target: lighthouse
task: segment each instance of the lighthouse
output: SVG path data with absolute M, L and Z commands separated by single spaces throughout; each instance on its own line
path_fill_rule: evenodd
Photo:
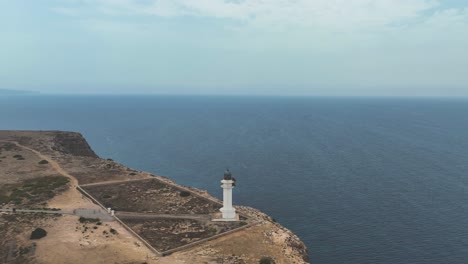
M 223 206 L 220 210 L 222 214 L 222 221 L 238 221 L 237 216 L 235 210 L 232 206 L 232 190 L 235 185 L 235 178 L 232 177 L 231 173 L 228 168 L 224 174 L 223 180 L 221 180 L 221 188 L 223 188 Z

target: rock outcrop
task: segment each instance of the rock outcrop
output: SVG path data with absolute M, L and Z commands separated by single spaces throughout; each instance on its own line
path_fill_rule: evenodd
M 91 157 L 98 158 L 98 157 L 81 134 L 72 132 L 57 132 L 53 140 L 54 144 L 52 149 L 63 153 L 72 155 L 77 156 Z
M 309 262 L 306 246 L 296 235 L 269 216 L 252 207 L 236 206 L 237 211 L 252 220 L 254 224 L 244 229 L 202 243 L 187 249 L 178 251 L 164 257 L 154 256 L 148 248 L 141 246 L 140 242 L 116 222 L 109 222 L 101 226 L 85 227 L 78 221 L 76 216 L 64 216 L 51 218 L 47 216 L 0 214 L 0 223 L 7 228 L 0 229 L 0 260 L 4 257 L 22 263 L 74 263 L 85 255 L 94 256 L 87 259 L 87 263 L 152 263 L 156 264 L 201 263 L 236 263 L 257 264 L 261 258 L 269 258 L 274 260 L 276 264 L 303 264 Z M 64 173 L 79 184 L 94 184 L 106 182 L 135 180 L 156 178 L 161 182 L 169 184 L 178 190 L 173 197 L 180 198 L 180 189 L 187 188 L 177 184 L 168 178 L 132 169 L 113 161 L 99 158 L 92 149 L 81 134 L 73 132 L 49 131 L 0 131 L 0 148 L 4 157 L 0 169 L 0 187 L 20 184 L 27 180 L 36 180 L 40 177 L 55 176 L 59 173 Z M 75 188 L 70 188 L 46 203 L 52 208 L 70 209 L 79 208 L 100 208 L 78 192 Z M 30 236 L 32 226 L 46 227 L 50 235 L 35 241 L 34 250 L 19 256 L 10 253 L 25 248 L 31 248 L 31 241 L 24 241 L 17 238 Z M 216 198 L 212 197 L 208 192 L 194 188 L 188 187 L 192 195 L 202 196 L 216 202 Z M 119 235 L 108 235 L 109 228 L 119 229 Z M 43 159 L 49 159 L 48 163 L 40 164 Z M 19 155 L 24 158 L 20 160 L 14 157 Z

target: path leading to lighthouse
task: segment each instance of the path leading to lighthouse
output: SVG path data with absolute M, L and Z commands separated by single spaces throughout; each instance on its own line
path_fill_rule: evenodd
M 115 219 L 109 214 L 105 211 L 97 209 L 91 209 L 81 208 L 73 210 L 64 210 L 30 209 L 18 209 L 0 209 L 0 212 L 13 213 L 26 213 L 31 214 L 31 213 L 58 214 L 60 215 L 64 214 L 71 215 L 75 215 L 80 217 L 98 219 L 102 221 L 114 221 Z
M 36 150 L 27 146 L 21 144 L 15 141 L 9 141 L 18 147 L 29 151 L 33 153 L 42 159 L 47 161 L 50 166 L 59 174 L 69 179 L 69 189 L 52 198 L 48 203 L 48 207 L 53 208 L 58 208 L 66 210 L 72 210 L 80 208 L 99 209 L 99 207 L 83 197 L 76 189 L 79 185 L 77 179 L 70 174 L 64 169 L 60 165 L 58 162 Z
M 210 215 L 202 214 L 162 214 L 148 213 L 144 213 L 126 212 L 118 211 L 116 214 L 117 216 L 122 218 L 127 217 L 134 217 L 151 219 L 154 218 L 177 219 L 188 219 L 197 220 L 210 221 L 211 219 Z
M 117 221 L 113 223 L 119 224 L 130 234 L 140 240 L 158 255 L 164 255 L 204 243 L 208 241 L 249 227 L 255 224 L 245 217 L 240 222 L 213 222 L 212 217 L 219 214 L 220 201 L 208 195 L 185 186 L 178 185 L 169 179 L 148 174 L 148 178 L 129 180 L 112 180 L 79 185 L 78 180 L 61 166 L 58 161 L 32 148 L 19 143 L 9 141 L 19 148 L 33 153 L 42 160 L 46 160 L 50 169 L 69 179 L 69 188 L 48 201 L 47 206 L 51 208 L 60 208 L 59 210 L 16 208 L 13 213 L 12 209 L 2 209 L 0 212 L 5 212 L 19 214 L 49 214 L 72 215 L 88 218 L 98 218 L 103 222 Z M 106 201 L 105 197 L 116 197 L 124 203 L 118 204 L 113 201 Z M 113 216 L 109 214 L 106 207 L 114 207 L 118 208 Z M 149 210 L 144 210 L 145 206 L 154 206 Z M 123 207 L 127 206 L 131 210 L 125 211 Z M 119 192 L 112 192 L 117 188 Z M 88 190 L 95 189 L 94 193 Z
M 48 203 L 48 208 L 61 208 L 58 210 L 36 209 L 31 209 L 15 208 L 14 212 L 13 209 L 0 209 L 0 212 L 25 213 L 35 213 L 58 214 L 66 214 L 89 218 L 98 218 L 104 221 L 113 221 L 114 219 L 104 210 L 99 209 L 101 208 L 83 197 L 76 189 L 79 181 L 60 166 L 58 162 L 36 150 L 27 146 L 25 146 L 15 141 L 8 141 L 14 144 L 19 148 L 32 152 L 42 160 L 46 160 L 48 165 L 59 174 L 69 179 L 69 188 L 65 191 L 52 198 Z
M 60 208 L 59 210 L 37 209 L 26 209 L 20 208 L 0 209 L 0 212 L 19 213 L 35 213 L 76 215 L 81 217 L 90 218 L 98 218 L 102 221 L 114 221 L 114 218 L 104 210 L 100 209 L 100 207 L 86 199 L 77 191 L 78 181 L 54 160 L 48 156 L 32 148 L 23 145 L 15 141 L 10 141 L 21 149 L 29 151 L 33 153 L 41 159 L 46 160 L 51 167 L 59 174 L 69 179 L 69 188 L 65 191 L 52 198 L 47 204 L 49 208 Z
M 115 219 L 142 241 L 157 254 L 164 255 L 181 250 L 186 249 L 258 224 L 255 220 L 242 214 L 237 221 L 215 221 L 222 216 L 219 210 L 222 205 L 218 200 L 209 198 L 198 192 L 159 177 L 152 177 L 145 179 L 98 182 L 80 185 L 78 189 L 85 195 L 101 206 L 115 208 Z

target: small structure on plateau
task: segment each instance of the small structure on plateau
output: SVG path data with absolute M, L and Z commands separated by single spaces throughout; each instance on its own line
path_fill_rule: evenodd
M 222 219 L 218 219 L 218 221 L 238 221 L 238 216 L 237 216 L 235 208 L 233 208 L 232 203 L 232 190 L 235 185 L 236 180 L 232 177 L 231 173 L 228 168 L 224 174 L 223 180 L 221 180 L 221 186 L 223 189 L 223 206 L 220 210 L 222 214 Z

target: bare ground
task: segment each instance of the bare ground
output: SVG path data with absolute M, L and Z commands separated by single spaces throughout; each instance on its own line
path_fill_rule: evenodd
M 277 263 L 306 263 L 306 250 L 301 241 L 288 230 L 274 223 L 267 217 L 258 211 L 239 208 L 254 219 L 261 220 L 262 224 L 209 241 L 187 250 L 177 252 L 165 257 L 157 257 L 144 245 L 116 222 L 106 222 L 99 225 L 79 223 L 77 216 L 65 215 L 53 218 L 25 219 L 7 221 L 8 225 L 3 225 L 7 233 L 1 236 L 2 249 L 23 249 L 31 246 L 30 234 L 34 227 L 44 227 L 48 232 L 47 236 L 36 241 L 34 253 L 26 253 L 25 258 L 13 260 L 7 263 L 164 263 L 257 263 L 262 256 L 272 256 Z M 68 190 L 61 192 L 46 203 L 48 207 L 67 209 L 88 208 L 99 208 L 75 189 L 78 184 L 148 178 L 155 175 L 131 169 L 110 160 L 99 159 L 79 134 L 75 133 L 47 131 L 41 132 L 21 131 L 0 131 L 0 184 L 20 183 L 26 179 L 52 175 L 61 175 L 70 179 Z M 205 192 L 194 189 L 192 190 L 212 200 L 216 200 Z M 159 180 L 173 184 L 172 180 L 156 175 Z M 48 164 L 38 164 L 42 160 L 47 160 Z M 115 235 L 110 232 L 111 228 L 117 231 Z M 24 159 L 13 158 L 20 154 Z

